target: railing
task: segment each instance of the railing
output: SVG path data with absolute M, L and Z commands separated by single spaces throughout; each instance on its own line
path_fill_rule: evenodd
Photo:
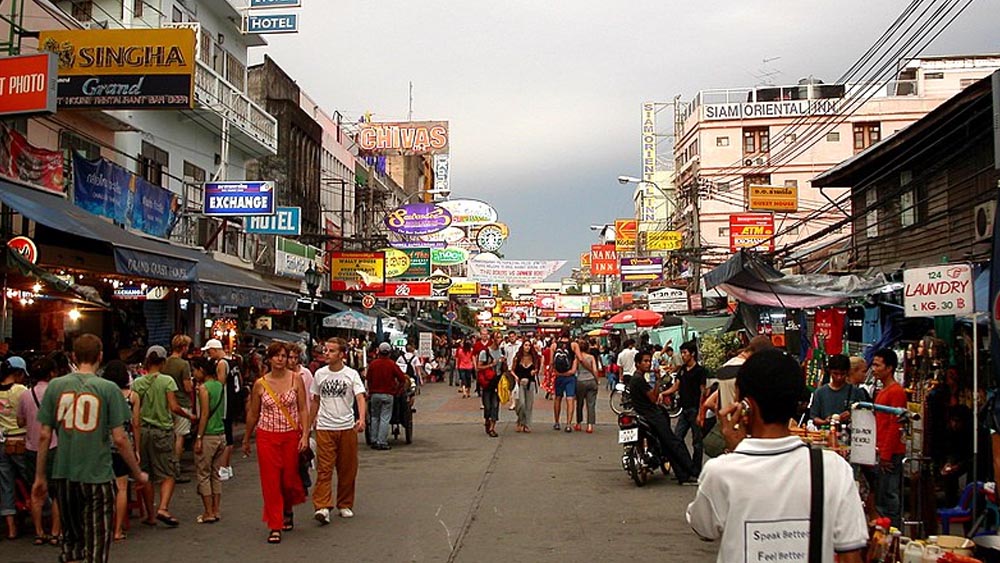
M 201 104 L 219 113 L 251 137 L 260 143 L 273 153 L 277 152 L 277 120 L 242 92 L 226 81 L 209 67 L 199 60 L 197 64 L 195 79 L 196 100 Z

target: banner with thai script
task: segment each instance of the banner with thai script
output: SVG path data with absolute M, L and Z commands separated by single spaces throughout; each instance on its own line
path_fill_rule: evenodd
M 73 198 L 76 205 L 93 214 L 109 218 L 118 223 L 151 235 L 163 238 L 167 238 L 175 221 L 179 201 L 177 195 L 168 190 L 154 184 L 103 158 L 91 161 L 74 152 L 73 159 Z
M 648 257 L 644 258 L 622 258 L 620 268 L 620 278 L 623 283 L 634 282 L 654 281 L 662 279 L 663 266 L 661 257 Z
M 468 263 L 469 279 L 483 283 L 515 285 L 528 285 L 542 282 L 565 264 L 566 260 L 473 260 Z
M 4 124 L 0 124 L 0 174 L 14 179 L 58 193 L 63 193 L 65 189 L 63 167 L 63 154 L 59 151 L 53 151 L 33 146 L 27 142 L 24 136 Z

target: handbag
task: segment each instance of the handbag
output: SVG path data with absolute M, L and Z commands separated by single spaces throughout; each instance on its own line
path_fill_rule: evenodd
M 296 431 L 300 430 L 299 424 L 292 418 L 289 412 L 279 400 L 270 387 L 265 378 L 261 378 L 260 380 L 264 389 L 279 408 L 286 420 Z M 307 448 L 299 453 L 299 463 L 300 467 L 307 465 L 314 459 L 315 455 L 311 448 Z

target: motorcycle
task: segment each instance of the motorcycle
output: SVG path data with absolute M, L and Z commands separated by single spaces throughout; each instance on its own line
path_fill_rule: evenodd
M 659 468 L 665 476 L 669 474 L 669 464 L 661 452 L 662 448 L 654 431 L 642 417 L 633 411 L 629 405 L 628 410 L 624 410 L 618 415 L 619 441 L 623 448 L 621 463 L 623 468 L 629 475 L 638 487 L 644 486 L 650 476 Z M 617 384 L 616 389 L 624 397 L 628 397 L 624 384 Z
M 610 395 L 609 401 L 611 410 L 617 415 L 631 410 L 631 405 L 628 388 L 625 383 L 617 383 Z M 683 410 L 677 400 L 670 398 L 663 403 L 668 415 L 671 419 L 676 418 L 681 414 Z M 667 388 L 673 385 L 675 376 L 669 374 L 657 381 L 658 388 Z

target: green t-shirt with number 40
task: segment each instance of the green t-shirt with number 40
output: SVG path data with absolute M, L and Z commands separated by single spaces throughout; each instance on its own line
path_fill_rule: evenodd
M 58 434 L 59 442 L 52 477 L 59 479 L 66 479 L 73 482 L 95 484 L 109 483 L 114 480 L 110 444 L 110 435 L 113 428 L 122 426 L 130 417 L 128 406 L 121 392 L 115 384 L 93 374 L 72 373 L 55 379 L 50 382 L 42 399 L 38 415 L 39 422 L 50 427 Z

